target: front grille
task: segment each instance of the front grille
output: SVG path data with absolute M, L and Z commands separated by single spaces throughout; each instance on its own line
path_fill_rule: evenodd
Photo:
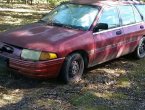
M 6 52 L 12 54 L 14 52 L 14 48 L 7 45 L 3 45 L 0 49 L 1 52 Z
M 10 54 L 15 56 L 20 57 L 22 49 L 18 48 L 19 47 L 14 46 L 1 42 L 0 43 L 0 53 L 5 53 Z

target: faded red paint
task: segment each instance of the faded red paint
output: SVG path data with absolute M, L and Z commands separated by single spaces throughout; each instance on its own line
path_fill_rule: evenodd
M 71 53 L 79 50 L 86 52 L 88 55 L 88 67 L 105 62 L 106 61 L 116 58 L 134 51 L 137 46 L 139 41 L 144 34 L 145 36 L 145 29 L 141 29 L 140 27 L 141 25 L 145 27 L 145 23 L 143 22 L 134 25 L 123 27 L 124 28 L 121 27 L 117 29 L 104 32 L 100 33 L 93 34 L 93 29 L 96 24 L 102 10 L 100 10 L 100 12 L 96 18 L 96 19 L 92 25 L 91 29 L 87 31 L 76 30 L 72 29 L 68 29 L 63 27 L 51 26 L 41 23 L 36 23 L 32 24 L 13 30 L 5 32 L 0 34 L 0 45 L 8 45 L 15 46 L 13 47 L 17 50 L 14 54 L 9 54 L 5 52 L 0 53 L 0 56 L 5 56 L 3 57 L 9 58 L 9 67 L 19 72 L 28 76 L 35 77 L 56 77 L 58 76 L 64 61 L 67 56 Z M 31 62 L 33 61 L 25 61 L 20 58 L 21 53 L 19 49 L 18 50 L 16 49 L 17 47 L 21 49 L 22 48 L 51 52 L 57 53 L 58 57 L 58 59 L 47 61 Z M 101 1 L 103 2 L 96 2 L 95 0 L 95 5 L 98 5 L 102 7 L 107 5 L 107 3 L 112 4 L 114 3 L 114 5 L 120 3 L 120 2 L 108 2 Z M 123 33 L 120 35 L 116 35 L 117 30 L 121 30 Z M 124 2 L 128 4 L 130 2 Z M 94 3 L 90 3 L 93 4 L 94 6 Z
M 40 62 L 32 62 L 20 60 L 12 59 L 11 58 L 9 62 L 9 66 L 12 70 L 13 69 L 22 74 L 32 77 L 45 78 L 49 77 L 53 78 L 52 77 L 54 78 L 58 76 L 60 70 L 63 63 L 64 59 L 60 59 L 52 61 Z

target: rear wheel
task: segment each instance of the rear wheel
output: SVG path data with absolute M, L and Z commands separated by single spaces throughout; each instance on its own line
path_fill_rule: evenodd
M 84 70 L 84 60 L 82 56 L 78 53 L 76 53 L 69 55 L 65 60 L 65 61 L 60 74 L 60 79 L 65 83 L 74 83 L 80 81 Z
M 145 37 L 143 37 L 140 41 L 138 46 L 135 52 L 135 54 L 136 58 L 140 59 L 145 57 Z

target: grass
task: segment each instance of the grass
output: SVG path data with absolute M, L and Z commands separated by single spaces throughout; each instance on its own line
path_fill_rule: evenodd
M 145 109 L 145 69 L 144 67 L 145 63 L 145 59 L 140 60 L 136 60 L 127 56 L 128 57 L 123 57 L 92 68 L 88 69 L 87 74 L 85 75 L 80 83 L 72 85 L 62 85 L 57 82 L 48 80 L 49 81 L 42 81 L 26 78 L 12 74 L 7 73 L 7 70 L 1 67 L 0 70 L 0 109 L 6 110 L 12 107 L 15 109 L 19 106 L 19 109 L 28 110 L 36 108 L 37 109 L 70 110 L 136 110 L 140 109 L 141 110 Z M 38 13 L 27 13 L 5 12 L 0 12 L 0 30 L 1 32 L 18 27 L 22 25 L 31 23 L 36 21 L 41 18 L 42 14 Z
M 0 12 L 0 31 L 4 31 L 14 28 L 18 27 L 22 25 L 31 23 L 35 22 L 39 19 L 41 18 L 42 14 L 38 13 L 23 13 L 9 12 Z

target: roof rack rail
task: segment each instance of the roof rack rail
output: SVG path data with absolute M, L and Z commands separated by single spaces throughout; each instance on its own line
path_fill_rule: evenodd
M 139 2 L 143 0 L 116 0 L 119 1 L 138 1 Z

